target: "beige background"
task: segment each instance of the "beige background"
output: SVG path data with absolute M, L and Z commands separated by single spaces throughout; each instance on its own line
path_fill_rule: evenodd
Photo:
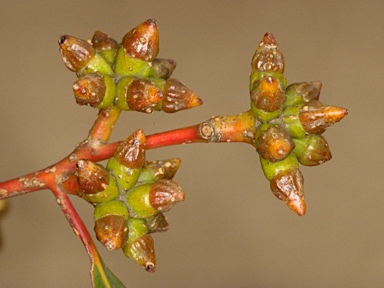
M 119 40 L 129 30 L 148 18 L 156 18 L 160 29 L 161 57 L 176 59 L 178 66 L 173 75 L 194 89 L 206 103 L 200 108 L 173 115 L 158 113 L 149 116 L 136 113 L 123 114 L 114 131 L 113 140 L 123 139 L 139 127 L 149 134 L 201 122 L 213 115 L 237 113 L 248 109 L 248 78 L 251 58 L 264 33 L 270 30 L 275 36 L 286 58 L 286 75 L 289 82 L 320 80 L 323 84 L 321 100 L 326 103 L 350 108 L 350 116 L 325 133 L 334 156 L 331 161 L 319 167 L 302 169 L 305 179 L 307 214 L 300 218 L 273 196 L 259 166 L 257 154 L 252 147 L 242 144 L 200 144 L 160 149 L 148 153 L 148 159 L 182 158 L 182 165 L 175 179 L 186 191 L 186 200 L 167 214 L 171 227 L 168 232 L 155 235 L 158 265 L 156 274 L 148 274 L 118 251 L 112 252 L 100 249 L 104 260 L 128 287 L 383 287 L 384 283 L 383 130 L 384 5 L 382 1 L 160 1 L 68 1 L 0 1 L 0 76 L 1 82 L 0 145 L 0 179 L 5 180 L 45 167 L 67 155 L 86 135 L 98 111 L 76 105 L 70 88 L 76 77 L 64 67 L 58 51 L 57 38 L 64 33 L 87 39 L 97 30 L 102 30 Z M 11 199 L 8 213 L 1 218 L 0 287 L 89 287 L 89 260 L 80 241 L 76 239 L 49 190 Z M 88 226 L 92 229 L 92 207 L 76 199 L 72 199 Z

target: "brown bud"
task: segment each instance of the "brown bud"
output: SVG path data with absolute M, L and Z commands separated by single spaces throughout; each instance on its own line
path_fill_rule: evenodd
M 256 148 L 258 152 L 264 159 L 269 161 L 274 162 L 280 161 L 286 158 L 291 152 L 294 149 L 295 145 L 288 131 L 284 127 L 277 125 L 271 125 L 265 130 L 261 132 L 257 140 Z
M 78 79 L 72 86 L 76 101 L 80 105 L 86 105 L 94 107 L 98 106 L 102 101 L 106 93 L 106 87 L 104 77 L 95 73 L 91 73 Z
M 148 80 L 135 79 L 129 86 L 127 90 L 127 97 L 126 97 L 129 108 L 136 111 L 148 113 L 152 113 L 156 105 L 162 100 L 163 96 L 163 92 L 154 84 Z
M 310 134 L 303 138 L 294 140 L 296 146 L 294 150 L 298 160 L 302 164 L 308 166 L 314 166 L 319 165 L 331 159 L 332 155 L 328 144 L 326 140 L 322 135 L 318 135 Z
M 91 41 L 93 45 L 93 46 L 96 50 L 97 51 L 102 51 L 106 50 L 117 49 L 119 46 L 118 42 L 104 33 L 100 31 L 96 31 L 93 36 Z
M 203 104 L 203 101 L 189 88 L 179 81 L 175 79 L 168 79 L 165 84 L 164 97 L 162 103 L 162 108 L 164 112 L 171 113 L 176 112 L 180 110 L 184 110 L 199 106 Z
M 166 218 L 163 213 L 160 212 L 155 215 L 144 219 L 148 229 L 148 233 L 160 232 L 164 232 L 168 230 L 169 228 L 169 226 Z
M 126 221 L 123 216 L 113 215 L 109 215 L 96 220 L 94 228 L 96 235 L 97 239 L 109 250 L 115 250 L 121 248 L 127 239 L 128 233 L 127 225 Z
M 146 162 L 145 167 L 148 172 L 152 177 L 155 180 L 164 179 L 162 178 L 168 179 L 172 179 L 176 173 L 180 165 L 181 161 L 179 158 L 174 158 L 166 160 L 161 160 Z
M 84 40 L 76 38 L 72 36 L 66 35 L 61 35 L 58 41 L 60 49 L 61 54 L 65 65 L 68 69 L 75 72 L 80 70 L 87 65 L 94 56 L 96 52 L 94 48 L 91 44 Z
M 333 106 L 327 106 L 320 102 L 315 100 L 312 100 L 302 107 L 299 113 L 299 118 L 302 125 L 304 129 L 307 133 L 314 134 L 322 134 L 330 126 L 344 118 L 348 114 L 348 110 L 344 108 Z
M 149 272 L 155 272 L 156 268 L 156 260 L 154 246 L 154 240 L 149 234 L 145 234 L 133 240 L 129 239 L 123 247 L 123 251 L 126 256 L 132 259 L 147 270 Z
M 280 51 L 276 41 L 274 37 L 271 33 L 266 33 L 263 38 L 256 51 L 252 59 L 251 65 L 253 70 L 257 70 L 263 72 L 271 72 L 284 73 L 284 59 L 283 55 Z
M 82 190 L 85 194 L 94 194 L 100 192 L 104 190 L 108 187 L 110 177 L 108 171 L 102 166 L 89 160 L 82 159 L 77 162 L 76 167 L 76 174 L 79 185 Z
M 118 145 L 115 150 L 114 156 L 119 163 L 129 168 L 142 168 L 145 164 L 145 159 L 146 155 L 145 142 L 146 141 L 144 133 L 141 129 L 136 131 L 125 140 Z
M 151 76 L 155 77 L 159 77 L 164 79 L 168 79 L 171 75 L 176 67 L 176 63 L 174 60 L 168 59 L 164 59 L 156 58 L 152 60 L 152 72 Z
M 156 21 L 153 19 L 149 19 L 136 27 L 130 31 L 123 37 L 122 44 L 126 53 L 133 57 L 143 60 L 148 62 L 152 60 L 157 56 L 159 49 L 159 40 L 158 27 Z
M 289 95 L 300 95 L 306 103 L 312 100 L 319 100 L 321 90 L 322 86 L 322 83 L 318 81 L 311 81 L 313 82 L 308 82 L 296 83 L 290 84 L 286 89 L 286 94 Z
M 267 76 L 255 82 L 253 87 L 254 87 L 251 93 L 251 99 L 257 108 L 268 112 L 272 112 L 277 110 L 281 108 L 286 98 L 283 85 L 281 83 L 277 78 L 271 76 Z
M 284 170 L 282 171 L 270 180 L 270 186 L 273 193 L 276 197 L 286 203 L 286 205 L 298 215 L 301 216 L 305 214 L 306 210 L 306 205 L 304 197 L 304 191 L 303 184 L 304 180 L 302 175 L 299 169 L 293 169 L 289 170 Z
M 176 203 L 180 201 L 184 201 L 185 197 L 184 191 L 181 188 L 177 183 L 171 180 L 167 179 L 160 179 L 152 185 L 149 194 L 149 202 L 153 208 L 159 211 L 165 212 L 171 209 Z

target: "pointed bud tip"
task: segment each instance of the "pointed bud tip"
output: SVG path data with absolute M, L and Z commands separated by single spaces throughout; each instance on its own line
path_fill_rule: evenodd
M 298 196 L 294 199 L 289 199 L 286 204 L 287 204 L 288 207 L 299 216 L 301 216 L 305 215 L 306 211 L 306 203 L 304 197 L 300 197 Z
M 264 44 L 273 45 L 277 45 L 277 44 L 276 40 L 272 33 L 269 32 L 265 33 L 265 34 L 263 38 L 263 42 Z

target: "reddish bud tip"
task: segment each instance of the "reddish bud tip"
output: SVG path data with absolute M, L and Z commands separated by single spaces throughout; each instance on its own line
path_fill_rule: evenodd
M 145 146 L 146 146 L 145 140 L 146 141 L 144 132 L 140 129 L 139 129 L 118 145 L 115 150 L 114 156 L 119 163 L 129 168 L 142 168 L 145 164 L 146 150 Z
M 171 180 L 167 179 L 160 179 L 152 185 L 149 195 L 149 200 L 153 208 L 159 211 L 165 212 L 171 209 L 176 203 L 180 201 L 184 201 L 185 197 L 184 191 L 181 188 L 177 183 Z
M 278 47 L 277 43 L 274 37 L 271 33 L 266 33 L 263 38 L 263 41 L 259 45 L 252 59 L 251 65 L 253 70 L 257 70 L 263 72 L 271 72 L 284 73 L 284 58 Z
M 89 160 L 82 159 L 77 162 L 76 167 L 76 174 L 79 185 L 82 190 L 85 194 L 94 194 L 102 191 L 106 189 L 109 183 L 109 174 L 107 170 L 102 166 Z
M 270 185 L 271 189 L 274 195 L 279 199 L 286 203 L 287 206 L 298 215 L 301 216 L 305 214 L 306 210 L 306 205 L 304 197 L 304 192 L 303 183 L 304 179 L 299 169 L 291 169 L 282 171 L 270 180 Z
M 75 72 L 78 71 L 87 65 L 92 58 L 94 57 L 96 52 L 94 48 L 91 44 L 84 40 L 76 38 L 72 36 L 66 35 L 61 35 L 58 41 L 60 49 L 59 49 L 62 56 L 63 61 L 66 67 L 70 70 Z
M 128 232 L 126 220 L 122 217 L 117 215 L 109 215 L 102 218 L 98 219 L 95 223 L 94 229 L 96 234 L 97 239 L 109 250 L 115 250 L 121 248 L 125 242 L 127 238 Z
M 148 80 L 137 79 L 132 82 L 129 86 L 127 92 L 127 97 L 126 97 L 129 108 L 136 111 L 148 113 L 152 113 L 156 105 L 162 100 L 163 96 L 163 92 L 154 84 Z
M 123 37 L 122 44 L 126 53 L 133 57 L 143 60 L 148 62 L 152 60 L 157 56 L 159 49 L 159 40 L 158 27 L 156 21 L 153 19 L 149 19 L 136 27 L 130 31 Z
M 176 112 L 180 110 L 184 110 L 199 106 L 203 104 L 203 101 L 189 88 L 179 81 L 175 79 L 167 79 L 164 92 L 164 97 L 162 103 L 162 108 L 164 112 L 171 113 Z
M 302 107 L 299 113 L 299 117 L 300 121 L 303 126 L 304 130 L 308 133 L 313 134 L 322 134 L 330 126 L 341 120 L 348 114 L 348 110 L 344 108 L 333 106 L 327 106 L 320 102 L 315 100 L 312 100 Z
M 118 42 L 104 33 L 100 31 L 96 31 L 93 36 L 91 41 L 93 45 L 93 46 L 96 50 L 97 51 L 109 50 L 113 49 L 117 49 L 119 46 Z
M 271 76 L 267 76 L 255 82 L 253 87 L 254 87 L 251 93 L 251 99 L 257 108 L 268 112 L 272 112 L 280 109 L 282 105 L 286 99 L 286 97 L 283 86 L 279 80 Z
M 72 86 L 74 95 L 77 103 L 80 105 L 86 105 L 94 107 L 98 106 L 104 98 L 106 93 L 106 87 L 104 77 L 94 73 L 91 73 L 77 80 Z

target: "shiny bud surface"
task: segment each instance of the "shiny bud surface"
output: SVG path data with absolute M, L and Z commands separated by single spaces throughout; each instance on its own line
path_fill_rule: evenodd
M 138 238 L 132 240 L 128 240 L 123 247 L 123 251 L 126 256 L 132 259 L 137 263 L 143 267 L 146 271 L 151 272 L 155 272 L 156 268 L 156 260 L 154 246 L 154 240 L 150 235 L 146 234 Z
M 263 38 L 256 51 L 252 59 L 251 65 L 253 70 L 272 72 L 283 73 L 284 71 L 284 58 L 278 47 L 275 37 L 270 33 L 266 33 Z
M 148 113 L 152 113 L 157 104 L 162 100 L 163 96 L 163 92 L 154 84 L 150 81 L 146 80 L 137 79 L 132 81 L 127 90 L 126 100 L 130 109 L 136 111 Z
M 167 79 L 165 86 L 164 95 L 162 103 L 162 109 L 164 112 L 171 113 L 176 112 L 180 110 L 184 110 L 199 106 L 203 104 L 203 101 L 198 97 L 196 93 L 179 81 L 175 79 Z
M 283 86 L 279 80 L 271 76 L 267 76 L 269 77 L 264 77 L 258 81 L 255 82 L 253 90 L 251 92 L 251 99 L 257 108 L 263 110 L 267 112 L 272 112 L 281 108 L 286 98 Z
M 122 217 L 117 215 L 109 215 L 99 219 L 95 223 L 94 230 L 96 234 L 97 239 L 109 250 L 115 250 L 121 248 L 125 242 L 127 238 L 128 232 L 126 220 Z
M 184 191 L 181 188 L 177 183 L 171 180 L 167 179 L 160 179 L 152 185 L 149 194 L 149 201 L 152 207 L 159 211 L 165 212 L 171 209 L 176 203 L 180 201 L 184 201 L 185 197 Z
M 65 65 L 69 70 L 76 72 L 86 66 L 95 55 L 96 52 L 93 46 L 88 42 L 69 35 L 61 35 L 58 41 L 60 49 L 61 54 Z
M 122 39 L 122 45 L 126 53 L 135 58 L 137 58 L 148 62 L 152 60 L 157 56 L 159 49 L 159 40 L 158 27 L 156 21 L 153 19 L 149 19 L 128 32 Z
M 118 145 L 115 150 L 114 156 L 119 163 L 127 167 L 132 168 L 142 168 L 145 164 L 146 153 L 145 142 L 146 141 L 145 136 L 143 130 L 139 129 Z
M 72 86 L 75 97 L 77 104 L 82 105 L 87 105 L 93 107 L 98 106 L 103 100 L 106 93 L 106 87 L 104 77 L 95 73 L 91 73 L 77 80 Z

